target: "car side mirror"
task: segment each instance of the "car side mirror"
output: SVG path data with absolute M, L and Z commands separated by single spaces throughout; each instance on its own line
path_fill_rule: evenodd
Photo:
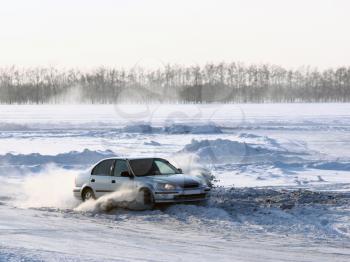
M 177 169 L 180 174 L 184 173 L 182 172 L 184 171 L 180 168 Z
M 122 172 L 121 173 L 121 177 L 127 177 L 132 178 L 132 176 L 128 171 L 124 171 Z

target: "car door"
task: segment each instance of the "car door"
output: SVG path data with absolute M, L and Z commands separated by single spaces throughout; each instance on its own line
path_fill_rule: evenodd
M 112 185 L 111 187 L 112 180 L 112 176 L 111 176 L 113 171 L 115 160 L 113 159 L 108 159 L 102 161 L 95 166 L 92 171 L 90 180 L 90 184 L 93 189 L 94 189 L 96 196 L 97 197 L 107 193 L 112 192 Z
M 122 178 L 121 173 L 126 171 L 130 172 L 129 169 L 127 161 L 122 159 L 117 159 L 115 162 L 112 179 L 112 190 L 115 191 L 122 189 L 129 189 L 133 188 L 134 183 L 134 179 L 130 179 L 129 177 L 123 177 Z

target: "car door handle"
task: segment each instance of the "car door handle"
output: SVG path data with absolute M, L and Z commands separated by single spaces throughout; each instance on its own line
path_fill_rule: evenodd
M 91 182 L 95 182 L 95 179 L 91 179 Z
M 116 183 L 116 181 L 114 180 L 112 180 L 111 183 Z

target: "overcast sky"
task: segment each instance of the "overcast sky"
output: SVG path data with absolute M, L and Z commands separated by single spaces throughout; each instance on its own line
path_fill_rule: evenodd
M 341 65 L 350 65 L 350 1 L 346 0 L 192 0 L 35 0 L 0 0 L 0 65 L 79 67 L 88 68 L 102 65 L 130 67 L 136 64 L 151 66 L 168 62 L 188 65 L 222 61 L 242 61 L 248 63 L 261 63 L 266 62 L 291 67 L 310 65 L 322 68 Z

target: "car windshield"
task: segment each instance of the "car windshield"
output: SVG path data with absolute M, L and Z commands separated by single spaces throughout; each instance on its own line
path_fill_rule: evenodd
M 180 173 L 178 169 L 173 166 L 165 160 L 161 159 L 138 159 L 134 160 L 129 161 L 131 169 L 136 176 L 147 176 L 166 175 L 171 175 L 178 174 Z

